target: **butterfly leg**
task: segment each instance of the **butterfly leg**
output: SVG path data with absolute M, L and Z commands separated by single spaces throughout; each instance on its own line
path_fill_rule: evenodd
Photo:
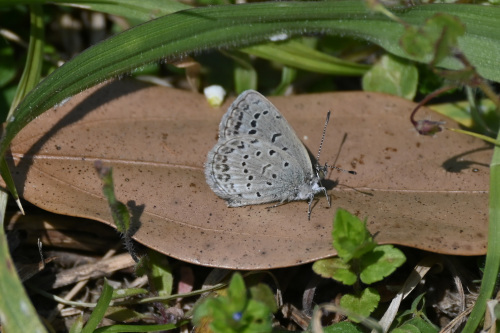
M 310 220 L 311 213 L 312 203 L 314 198 L 314 194 L 310 194 L 309 196 L 308 209 L 308 220 Z
M 271 206 L 265 208 L 269 209 L 277 207 L 282 205 L 286 203 L 286 200 L 282 200 L 284 201 L 281 201 Z
M 322 189 L 324 193 L 328 203 L 329 207 L 331 207 L 331 203 L 330 198 L 327 192 L 325 187 L 320 188 Z

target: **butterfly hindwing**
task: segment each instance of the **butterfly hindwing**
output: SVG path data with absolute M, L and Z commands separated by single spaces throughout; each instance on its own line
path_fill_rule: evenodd
M 206 171 L 207 180 L 210 186 L 218 196 L 227 200 L 229 206 L 235 207 L 268 202 L 292 200 L 296 195 L 301 185 L 311 179 L 311 175 L 298 166 L 298 161 L 290 154 L 271 145 L 267 142 L 255 139 L 237 137 L 216 145 L 209 154 Z

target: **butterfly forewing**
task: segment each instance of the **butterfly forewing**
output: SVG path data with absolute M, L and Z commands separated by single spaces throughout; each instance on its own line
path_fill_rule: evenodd
M 266 98 L 256 91 L 246 91 L 239 96 L 232 104 L 222 119 L 219 128 L 219 144 L 231 138 L 237 137 L 256 138 L 271 145 L 276 149 L 280 149 L 286 152 L 295 158 L 300 166 L 308 170 L 312 169 L 311 161 L 308 153 L 305 147 L 298 137 L 293 129 L 275 106 L 270 103 Z

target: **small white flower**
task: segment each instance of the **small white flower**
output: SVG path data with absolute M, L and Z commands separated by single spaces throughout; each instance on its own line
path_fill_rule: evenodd
M 204 94 L 207 99 L 208 103 L 213 107 L 217 107 L 221 106 L 224 100 L 226 93 L 226 92 L 223 87 L 222 87 L 218 85 L 213 85 L 204 88 Z

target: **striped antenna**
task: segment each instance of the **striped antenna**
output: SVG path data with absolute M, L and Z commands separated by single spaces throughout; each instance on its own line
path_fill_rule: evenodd
M 330 118 L 331 113 L 330 109 L 327 114 L 327 115 L 324 127 L 320 144 L 316 160 L 318 165 L 317 166 L 318 172 L 321 168 L 321 171 L 325 172 L 327 168 L 335 169 L 340 171 L 349 173 L 354 175 L 358 174 L 355 171 L 351 170 L 346 170 L 336 166 L 331 166 L 326 164 L 322 167 L 319 166 L 319 161 L 320 155 L 324 141 L 326 133 L 327 126 Z

